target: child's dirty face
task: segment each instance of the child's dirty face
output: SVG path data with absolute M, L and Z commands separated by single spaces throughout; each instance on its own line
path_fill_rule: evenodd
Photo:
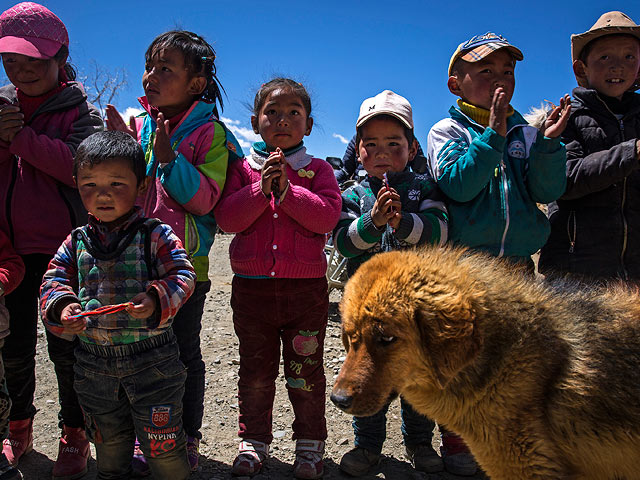
M 584 71 L 589 87 L 607 96 L 620 99 L 625 92 L 632 86 L 637 79 L 640 67 L 640 41 L 633 37 L 625 35 L 613 35 L 602 37 L 594 41 L 583 65 Z
M 385 172 L 400 172 L 404 170 L 407 164 L 416 154 L 415 142 L 409 145 L 403 125 L 397 120 L 385 115 L 370 118 L 362 127 L 358 150 L 359 158 L 364 168 L 369 175 L 382 179 Z
M 499 49 L 477 62 L 465 62 L 462 71 L 457 73 L 457 80 L 460 91 L 459 95 L 466 102 L 475 106 L 490 110 L 494 93 L 498 87 L 502 87 L 506 96 L 506 101 L 510 103 L 515 87 L 515 61 L 507 49 Z
M 297 145 L 311 132 L 313 121 L 309 116 L 300 97 L 288 89 L 276 89 L 267 96 L 257 116 L 252 116 L 251 122 L 255 132 L 260 134 L 270 151 L 278 147 L 284 150 L 291 148 Z
M 99 164 L 83 167 L 78 169 L 76 181 L 82 201 L 86 209 L 101 221 L 107 223 L 117 220 L 129 212 L 133 207 L 137 197 L 144 189 L 144 182 L 138 185 L 137 179 L 129 161 L 123 158 L 107 159 Z
M 165 118 L 170 118 L 187 109 L 194 102 L 196 89 L 194 85 L 196 77 L 190 74 L 185 64 L 184 56 L 179 50 L 172 48 L 160 49 L 145 66 L 142 82 L 146 97 L 150 105 L 156 108 L 165 115 Z
M 58 77 L 60 66 L 59 62 L 53 58 L 49 59 L 40 59 L 15 53 L 3 53 L 2 56 L 3 65 L 7 76 L 11 83 L 28 96 L 40 96 L 52 90 L 57 87 L 59 81 Z

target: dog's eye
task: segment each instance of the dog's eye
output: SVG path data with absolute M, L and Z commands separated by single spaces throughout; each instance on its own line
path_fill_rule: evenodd
M 380 339 L 380 343 L 382 343 L 384 345 L 388 345 L 396 341 L 396 337 L 392 336 L 381 336 Z

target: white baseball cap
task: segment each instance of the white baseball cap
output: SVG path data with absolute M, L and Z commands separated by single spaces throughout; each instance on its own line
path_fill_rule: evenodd
M 412 117 L 412 108 L 407 99 L 389 90 L 385 90 L 373 97 L 365 99 L 361 104 L 359 116 L 355 127 L 358 128 L 375 116 L 384 114 L 392 116 L 396 118 L 405 126 L 410 129 L 414 129 Z

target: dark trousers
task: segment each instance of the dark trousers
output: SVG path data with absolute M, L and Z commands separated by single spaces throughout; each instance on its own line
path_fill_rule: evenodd
M 355 437 L 355 445 L 366 449 L 375 453 L 380 454 L 386 437 L 386 414 L 390 405 L 388 404 L 377 413 L 368 417 L 353 417 L 352 425 L 354 429 Z M 401 430 L 403 435 L 405 446 L 412 447 L 422 444 L 431 444 L 432 436 L 432 432 L 436 424 L 431 420 L 417 412 L 401 396 L 401 415 L 402 419 Z
M 293 439 L 325 440 L 327 435 L 325 415 L 325 393 L 326 383 L 323 364 L 323 349 L 328 317 L 328 298 L 326 278 L 308 279 L 249 279 L 235 276 L 233 280 L 231 304 L 233 311 L 234 328 L 239 340 L 240 365 L 238 387 L 239 417 L 239 437 L 268 443 L 272 442 L 272 410 L 276 388 L 275 383 L 279 370 L 281 341 L 285 376 L 289 398 L 294 410 Z
M 205 365 L 201 355 L 200 336 L 204 306 L 207 293 L 210 289 L 211 281 L 196 282 L 194 293 L 180 309 L 174 319 L 172 325 L 180 351 L 180 359 L 187 369 L 187 376 L 183 401 L 183 423 L 186 434 L 192 437 L 201 438 L 200 430 L 202 423 L 204 408 L 205 378 Z
M 6 381 L 4 377 L 4 367 L 1 355 L 0 356 L 0 440 L 3 440 L 7 438 L 9 433 L 9 416 L 11 405 L 11 400 L 6 385 Z M 1 350 L 5 339 L 0 339 L 0 352 Z
M 39 290 L 51 256 L 43 254 L 31 254 L 22 256 L 25 267 L 25 276 L 21 284 L 10 294 L 5 297 L 6 306 L 10 314 L 10 335 L 6 338 L 2 354 L 5 366 L 5 374 L 8 389 L 12 402 L 10 420 L 24 420 L 34 416 L 36 410 L 33 404 L 35 388 L 35 360 L 37 335 Z M 47 334 L 49 356 L 53 363 L 58 382 L 59 398 L 61 409 L 59 414 L 60 422 L 70 427 L 80 427 L 84 426 L 82 413 L 73 386 L 73 366 L 75 359 L 73 352 L 78 339 L 72 342 Z
M 86 417 L 86 429 L 89 440 L 95 443 L 99 480 L 119 480 L 129 479 L 131 475 L 131 459 L 135 437 L 139 439 L 142 450 L 156 479 L 185 480 L 191 473 L 186 454 L 185 437 L 182 425 L 182 400 L 186 375 L 185 368 L 179 360 L 178 347 L 172 332 L 168 332 L 130 344 L 109 346 L 80 343 L 76 351 L 75 386 Z

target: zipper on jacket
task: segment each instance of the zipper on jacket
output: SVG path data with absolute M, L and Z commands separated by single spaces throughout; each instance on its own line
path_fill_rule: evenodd
M 505 226 L 502 237 L 500 251 L 498 257 L 504 257 L 505 243 L 507 234 L 509 227 L 510 221 L 510 217 L 509 200 L 507 179 L 506 172 L 506 167 L 503 160 L 500 160 L 500 169 L 502 180 L 504 196 L 505 206 Z
M 628 280 L 628 274 L 625 266 L 624 257 L 628 242 L 628 223 L 625 214 L 624 209 L 626 201 L 627 177 L 625 177 L 623 183 L 622 199 L 621 204 L 620 212 L 623 224 L 623 239 L 622 248 L 620 254 L 620 263 L 622 271 L 623 280 Z M 618 118 L 601 98 L 598 95 L 597 97 L 611 114 L 618 122 L 621 137 L 621 141 L 625 141 L 624 126 L 624 121 L 622 117 Z
M 17 178 L 17 157 L 13 156 L 14 161 L 12 163 L 11 178 L 7 192 L 6 202 L 5 209 L 7 222 L 9 230 L 9 236 L 11 244 L 15 246 L 15 234 L 13 225 L 12 212 L 12 208 L 11 208 L 13 193 L 15 185 Z
M 625 177 L 623 183 L 623 188 L 621 206 L 621 213 L 623 224 L 623 240 L 622 247 L 620 255 L 620 259 L 623 277 L 624 280 L 628 280 L 628 274 L 627 270 L 625 266 L 624 257 L 626 252 L 628 241 L 628 224 L 625 213 L 625 209 L 627 188 L 627 177 Z M 626 140 L 625 139 L 624 130 L 624 123 L 622 118 L 620 118 L 619 123 L 620 133 L 622 141 Z
M 568 217 L 567 222 L 567 232 L 569 240 L 569 254 L 573 254 L 575 249 L 576 237 L 577 225 L 575 211 L 571 210 Z M 570 227 L 573 226 L 573 228 Z

